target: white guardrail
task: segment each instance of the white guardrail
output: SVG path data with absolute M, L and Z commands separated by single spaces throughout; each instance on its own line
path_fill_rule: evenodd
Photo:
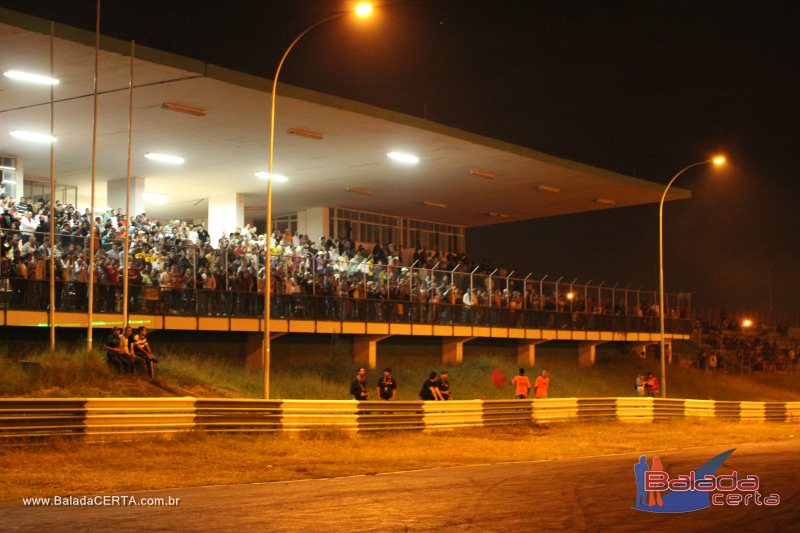
M 628 397 L 614 398 L 562 398 L 523 400 L 486 400 L 359 402 L 352 400 L 294 400 L 212 399 L 189 397 L 170 398 L 0 398 L 0 438 L 23 438 L 62 435 L 97 435 L 143 433 L 171 433 L 192 431 L 293 431 L 316 428 L 333 428 L 350 431 L 379 430 L 415 430 L 576 421 L 652 422 L 662 420 L 693 418 L 711 418 L 733 421 L 775 421 L 788 422 L 800 420 L 800 402 L 749 402 Z

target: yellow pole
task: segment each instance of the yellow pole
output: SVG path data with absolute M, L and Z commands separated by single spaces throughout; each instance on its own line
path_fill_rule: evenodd
M 50 224 L 49 245 L 50 252 L 49 263 L 49 312 L 50 334 L 50 346 L 51 352 L 55 353 L 56 345 L 55 314 L 55 288 L 56 284 L 55 271 L 55 258 L 54 253 L 56 216 L 55 215 L 55 178 L 54 147 L 55 143 L 50 143 L 50 207 L 49 220 Z M 50 77 L 54 78 L 54 43 L 55 23 L 51 20 L 50 29 Z M 51 83 L 50 88 L 50 136 L 54 137 L 54 87 Z
M 94 284 L 94 253 L 95 225 L 94 221 L 95 215 L 97 140 L 98 104 L 98 85 L 100 26 L 100 6 L 101 0 L 97 0 L 96 7 L 95 61 L 94 70 L 93 97 L 93 127 L 92 150 L 91 177 L 90 236 L 89 248 L 88 281 L 87 343 L 87 347 L 90 352 L 93 346 L 93 306 Z
M 129 255 L 130 245 L 130 228 L 132 221 L 130 214 L 131 171 L 132 149 L 133 115 L 133 88 L 135 45 L 135 41 L 131 40 L 130 65 L 129 88 L 129 117 L 128 132 L 126 190 L 124 250 L 123 254 L 124 259 L 123 272 L 123 328 L 127 326 L 129 318 L 128 316 L 129 288 L 128 272 L 130 261 Z
M 270 311 L 271 297 L 270 293 L 271 279 L 271 259 L 270 238 L 272 231 L 271 221 L 272 217 L 272 181 L 274 150 L 274 140 L 277 86 L 280 73 L 285 60 L 298 41 L 309 32 L 319 26 L 342 17 L 352 12 L 344 11 L 326 18 L 308 27 L 295 37 L 285 51 L 280 60 L 273 79 L 271 99 L 269 144 L 266 225 L 266 234 L 265 275 L 265 319 L 262 357 L 263 379 L 263 393 L 265 399 L 269 399 L 270 381 L 271 348 L 270 343 Z

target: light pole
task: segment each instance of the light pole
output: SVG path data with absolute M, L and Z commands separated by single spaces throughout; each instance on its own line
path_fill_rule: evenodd
M 319 21 L 306 28 L 294 38 L 281 57 L 274 76 L 271 97 L 269 148 L 267 182 L 266 236 L 265 271 L 265 283 L 264 288 L 265 298 L 264 316 L 265 320 L 262 356 L 263 374 L 263 385 L 264 399 L 269 399 L 270 383 L 270 368 L 271 360 L 270 347 L 271 263 L 271 251 L 270 240 L 272 232 L 271 224 L 272 214 L 272 188 L 276 102 L 276 96 L 278 80 L 282 67 L 287 57 L 298 41 L 312 30 L 326 23 L 340 18 L 350 14 L 363 18 L 369 16 L 372 12 L 372 6 L 365 2 L 358 4 L 353 11 L 346 11 L 337 13 Z
M 659 208 L 659 271 L 660 275 L 659 286 L 659 304 L 660 334 L 661 392 L 662 397 L 666 398 L 666 367 L 665 344 L 665 319 L 664 296 L 664 264 L 663 241 L 663 208 L 665 199 L 670 188 L 677 178 L 689 169 L 710 163 L 718 166 L 724 164 L 727 159 L 723 156 L 716 156 L 716 157 L 691 164 L 685 167 L 675 174 L 668 183 L 661 197 Z

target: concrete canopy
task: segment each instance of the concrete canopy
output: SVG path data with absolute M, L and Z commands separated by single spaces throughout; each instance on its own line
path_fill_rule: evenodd
M 274 184 L 273 210 L 276 216 L 315 206 L 346 207 L 469 227 L 656 202 L 664 189 L 661 184 L 622 175 L 395 112 L 288 85 L 278 85 L 274 173 L 289 176 L 289 182 Z M 134 97 L 132 175 L 146 177 L 146 192 L 166 195 L 168 204 L 148 204 L 147 212 L 159 218 L 205 218 L 207 196 L 228 192 L 246 193 L 246 204 L 255 218 L 263 218 L 267 183 L 253 174 L 267 167 L 268 112 L 271 81 L 149 48 L 137 47 L 134 69 Z M 93 114 L 94 34 L 56 23 L 55 30 L 54 76 L 62 81 L 55 89 L 56 182 L 78 186 L 80 199 L 90 195 Z M 105 182 L 126 177 L 130 59 L 130 43 L 102 37 L 98 79 L 97 206 L 105 205 Z M 0 153 L 23 158 L 25 176 L 50 177 L 49 145 L 33 144 L 10 137 L 8 131 L 16 129 L 50 133 L 50 89 L 0 77 Z M 0 70 L 16 69 L 46 74 L 50 72 L 49 22 L 0 8 Z M 186 163 L 176 166 L 145 159 L 146 151 L 184 156 Z M 403 165 L 386 157 L 389 151 L 411 152 L 421 159 L 417 165 Z M 166 101 L 204 110 L 206 116 L 195 116 L 161 108 Z M 290 127 L 322 133 L 321 141 L 288 133 Z M 688 190 L 672 189 L 669 199 L 689 198 Z M 373 195 L 350 193 L 348 188 L 368 189 Z

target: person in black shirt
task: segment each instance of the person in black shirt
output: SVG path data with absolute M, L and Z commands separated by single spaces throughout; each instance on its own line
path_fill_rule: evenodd
M 448 400 L 452 399 L 452 392 L 450 388 L 449 379 L 449 375 L 447 370 L 441 370 L 439 379 L 437 382 L 437 387 L 441 395 L 443 400 Z
M 378 397 L 383 400 L 394 400 L 396 396 L 397 385 L 395 379 L 393 378 L 391 368 L 385 368 L 383 375 L 380 379 L 377 384 Z
M 442 400 L 442 396 L 437 386 L 438 381 L 437 378 L 437 374 L 435 371 L 430 373 L 429 378 L 424 381 L 419 395 L 421 399 L 425 401 L 438 400 Z
M 365 368 L 361 367 L 358 371 L 355 378 L 352 383 L 350 389 L 350 393 L 356 401 L 361 401 L 368 400 L 367 380 Z

